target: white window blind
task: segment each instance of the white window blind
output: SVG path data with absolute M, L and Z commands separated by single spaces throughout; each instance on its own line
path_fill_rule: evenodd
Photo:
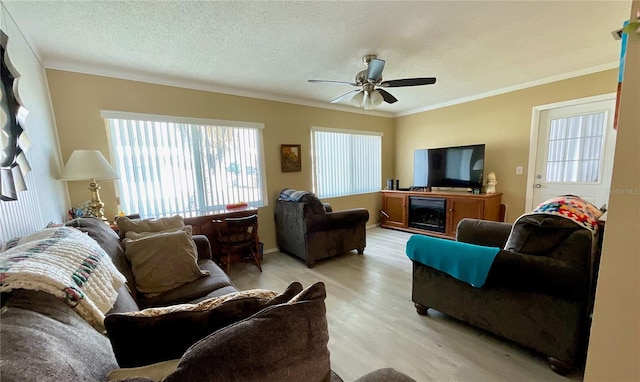
M 382 168 L 381 158 L 382 150 L 382 134 L 374 132 L 341 130 L 313 127 L 311 131 L 312 135 L 312 158 L 314 179 L 313 183 L 314 193 L 321 198 L 359 194 L 379 191 L 381 186 Z
M 602 152 L 604 147 L 604 134 L 606 122 L 605 113 L 598 113 L 551 120 L 547 164 L 546 178 L 547 182 L 599 182 Z
M 266 206 L 266 185 L 264 170 L 261 124 L 229 121 L 206 120 L 102 111 L 108 128 L 115 169 L 119 175 L 118 188 L 121 209 L 127 213 L 138 213 L 144 217 L 155 217 L 176 215 L 191 216 L 203 215 L 216 210 L 224 209 L 227 204 L 243 201 L 254 207 Z

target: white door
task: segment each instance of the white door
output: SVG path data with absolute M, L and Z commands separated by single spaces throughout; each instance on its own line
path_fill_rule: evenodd
M 540 112 L 538 131 L 532 198 L 530 211 L 543 201 L 560 195 L 569 194 L 577 195 L 599 207 L 608 203 L 616 135 L 613 125 L 615 99 L 612 99 L 547 109 Z

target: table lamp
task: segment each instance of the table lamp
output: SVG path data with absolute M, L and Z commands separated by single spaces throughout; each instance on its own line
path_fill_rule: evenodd
M 75 150 L 70 157 L 60 175 L 59 180 L 69 181 L 90 180 L 89 189 L 92 194 L 91 200 L 89 207 L 92 215 L 106 222 L 108 222 L 104 215 L 104 204 L 100 199 L 99 192 L 100 186 L 97 185 L 96 179 L 117 179 L 118 176 L 101 152 L 96 150 Z

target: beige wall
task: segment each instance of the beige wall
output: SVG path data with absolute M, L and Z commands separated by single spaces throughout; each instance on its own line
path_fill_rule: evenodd
M 401 186 L 408 187 L 412 184 L 413 152 L 416 149 L 482 143 L 486 143 L 485 162 L 485 174 L 491 171 L 496 173 L 498 181 L 497 191 L 503 193 L 502 202 L 507 205 L 507 221 L 513 221 L 524 212 L 532 110 L 536 106 L 591 96 L 615 92 L 617 84 L 617 69 L 593 74 L 543 85 L 466 103 L 398 118 L 396 124 L 396 175 L 401 181 Z M 515 175 L 515 166 L 523 166 L 524 175 Z
M 613 170 L 612 187 L 602 253 L 585 375 L 584 381 L 640 381 L 640 219 L 640 128 L 640 35 L 629 36 L 619 118 L 619 125 Z M 630 17 L 635 17 L 635 13 L 640 7 L 640 0 L 634 0 Z
M 383 133 L 383 180 L 394 175 L 394 119 L 377 117 L 290 104 L 145 83 L 55 70 L 46 70 L 59 133 L 61 150 L 65 163 L 74 149 L 98 149 L 109 159 L 109 150 L 105 125 L 100 115 L 100 110 L 109 110 L 215 119 L 260 122 L 265 124 L 264 139 L 269 206 L 260 209 L 260 235 L 266 250 L 276 248 L 273 204 L 280 190 L 285 187 L 310 191 L 312 183 L 310 144 L 310 126 L 316 126 L 376 131 Z M 357 207 L 367 208 L 371 216 L 368 224 L 376 224 L 381 204 L 381 196 L 377 193 L 328 200 L 336 210 Z M 302 144 L 302 171 L 297 173 L 281 173 L 279 151 L 281 144 Z M 101 197 L 105 205 L 105 212 L 108 217 L 114 216 L 117 208 L 114 181 L 101 181 Z M 90 198 L 86 182 L 69 182 L 69 195 L 73 207 Z

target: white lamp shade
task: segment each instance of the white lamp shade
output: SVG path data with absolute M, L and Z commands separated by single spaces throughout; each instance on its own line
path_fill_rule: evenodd
M 60 175 L 59 180 L 71 181 L 76 180 L 103 179 L 117 179 L 118 175 L 100 152 L 96 150 L 75 150 L 70 157 Z
M 365 95 L 364 91 L 360 91 L 354 95 L 351 100 L 351 102 L 354 106 L 358 107 L 362 106 L 364 99 L 364 95 Z
M 371 105 L 374 107 L 381 105 L 384 99 L 380 93 L 379 91 L 375 90 L 370 93 Z

